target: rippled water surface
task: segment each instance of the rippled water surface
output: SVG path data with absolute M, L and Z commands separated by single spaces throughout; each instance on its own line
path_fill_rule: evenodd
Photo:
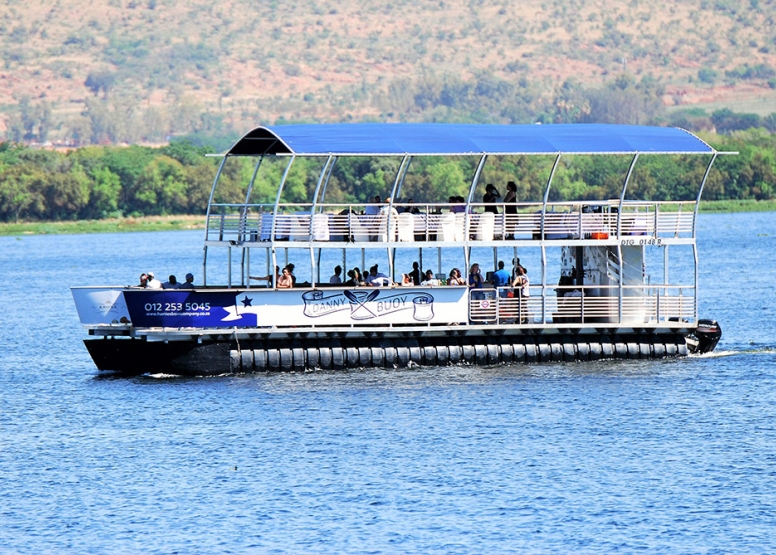
M 702 315 L 719 319 L 725 332 L 715 355 L 666 361 L 616 361 L 528 366 L 472 367 L 279 374 L 184 379 L 156 374 L 130 379 L 98 375 L 81 342 L 83 335 L 68 289 L 71 284 L 133 283 L 141 268 L 182 274 L 201 267 L 201 232 L 0 238 L 0 341 L 0 553 L 365 553 L 631 553 L 764 553 L 776 551 L 776 300 L 773 275 L 776 214 L 702 215 L 699 234 Z

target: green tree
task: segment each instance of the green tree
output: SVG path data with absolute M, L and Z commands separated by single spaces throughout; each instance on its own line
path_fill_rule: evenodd
M 44 201 L 43 197 L 35 185 L 41 183 L 45 178 L 43 172 L 26 165 L 14 165 L 0 172 L 0 217 L 4 221 L 11 221 L 18 222 L 23 215 L 38 217 L 44 212 Z
M 148 163 L 136 180 L 134 190 L 134 204 L 142 214 L 172 214 L 185 212 L 188 206 L 186 195 L 187 189 L 185 181 L 185 173 L 181 163 L 167 156 L 158 156 Z
M 40 187 L 44 198 L 45 206 L 44 218 L 52 220 L 76 220 L 89 201 L 89 180 L 82 167 L 77 163 L 68 168 L 63 168 L 59 171 L 48 175 Z
M 115 216 L 120 213 L 118 209 L 121 190 L 121 182 L 119 176 L 115 174 L 109 169 L 105 167 L 99 167 L 94 169 L 90 173 L 90 184 L 89 201 L 88 205 L 83 212 L 84 217 L 98 219 Z

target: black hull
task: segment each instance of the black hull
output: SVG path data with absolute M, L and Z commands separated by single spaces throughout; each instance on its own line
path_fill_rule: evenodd
M 131 338 L 106 338 L 85 340 L 85 344 L 99 369 L 129 374 L 170 373 L 185 375 L 213 375 L 273 371 L 331 370 L 372 367 L 392 368 L 414 366 L 440 366 L 460 364 L 485 365 L 585 361 L 607 359 L 655 359 L 688 355 L 685 333 L 619 333 L 621 334 L 515 335 L 424 337 L 293 339 L 207 342 L 187 341 L 152 342 Z

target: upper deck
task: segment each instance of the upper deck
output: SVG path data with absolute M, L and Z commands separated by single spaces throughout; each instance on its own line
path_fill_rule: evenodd
M 548 240 L 566 240 L 582 245 L 589 241 L 634 244 L 633 240 L 688 242 L 694 241 L 698 203 L 711 166 L 718 152 L 697 137 L 682 129 L 619 125 L 466 125 L 444 124 L 333 124 L 259 127 L 246 134 L 224 155 L 224 164 L 229 157 L 256 157 L 257 161 L 243 202 L 220 202 L 215 195 L 218 175 L 208 208 L 206 246 L 230 246 L 291 241 L 295 247 L 340 247 L 345 243 L 371 248 L 393 242 L 398 247 L 421 244 L 465 243 L 479 245 L 505 240 L 518 246 Z M 704 156 L 708 161 L 689 198 L 656 200 L 628 198 L 628 187 L 640 156 Z M 577 156 L 625 156 L 628 160 L 620 187 L 609 199 L 552 200 L 556 173 L 562 159 Z M 524 156 L 545 156 L 550 160 L 547 180 L 536 188 L 541 196 L 508 205 L 502 202 L 486 203 L 479 197 L 490 160 Z M 375 205 L 367 202 L 333 202 L 326 198 L 334 168 L 342 157 L 396 158 L 395 175 L 386 177 L 385 201 Z M 456 203 L 432 198 L 411 201 L 405 183 L 412 160 L 425 157 L 471 158 L 471 178 L 457 189 L 464 192 Z M 321 158 L 321 170 L 306 199 L 289 202 L 285 194 L 294 161 L 299 158 Z M 273 202 L 256 202 L 253 189 L 264 158 L 287 158 L 283 174 L 278 178 Z

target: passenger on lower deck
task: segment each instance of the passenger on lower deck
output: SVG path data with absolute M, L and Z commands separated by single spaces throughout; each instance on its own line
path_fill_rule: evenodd
M 353 279 L 356 286 L 361 286 L 365 285 L 365 277 L 360 270 L 359 267 L 355 267 L 352 269 L 353 275 Z
M 460 270 L 457 268 L 453 268 L 450 272 L 447 282 L 448 285 L 465 285 L 467 284 L 466 280 L 462 276 Z
M 421 286 L 435 286 L 440 285 L 440 281 L 435 278 L 432 270 L 429 269 L 425 272 L 423 281 L 421 282 Z
M 153 272 L 147 272 L 148 279 L 147 288 L 152 289 L 162 289 L 162 283 L 156 279 Z
M 334 274 L 330 277 L 329 282 L 331 284 L 342 284 L 342 277 L 341 279 L 342 267 L 339 265 L 337 265 L 334 270 Z
M 276 282 L 278 281 L 280 274 L 279 266 L 275 266 L 275 273 L 274 278 L 272 275 L 260 276 L 249 276 L 251 280 L 263 281 L 268 281 L 267 287 L 273 287 Z M 180 288 L 193 288 L 193 284 L 189 287 L 185 287 L 185 284 L 181 284 Z M 192 274 L 187 274 L 187 279 L 191 275 L 193 280 Z
M 484 298 L 482 290 L 484 286 L 484 281 L 482 277 L 480 268 L 478 262 L 471 265 L 468 278 L 468 283 L 472 299 L 480 299 Z
M 295 266 L 293 263 L 289 263 L 284 269 L 288 269 L 292 282 L 292 286 L 295 286 L 296 284 L 297 279 L 294 273 Z
M 528 323 L 529 319 L 527 300 L 530 296 L 530 283 L 527 273 L 523 267 L 518 264 L 516 268 L 516 277 L 512 282 L 513 292 L 513 296 L 518 299 L 518 309 L 517 314 L 518 322 L 525 324 Z
M 374 264 L 370 269 L 369 275 L 365 279 L 365 284 L 371 286 L 384 286 L 391 285 L 391 279 L 386 275 L 378 270 L 378 265 Z
M 181 284 L 180 283 L 179 289 L 194 289 L 195 287 L 193 281 L 194 281 L 194 277 L 192 273 L 187 273 L 185 277 L 185 282 Z
M 419 268 L 419 262 L 413 262 L 412 266 L 413 268 L 409 275 L 414 285 L 420 285 L 421 281 L 421 274 Z
M 288 266 L 283 268 L 282 274 L 278 280 L 277 285 L 277 289 L 289 289 L 293 287 L 293 280 Z
M 493 274 L 491 280 L 492 285 L 496 288 L 500 297 L 506 297 L 508 292 L 506 288 L 510 285 L 510 274 L 505 270 L 503 261 L 498 261 L 498 269 Z
M 175 275 L 170 275 L 167 282 L 162 283 L 162 289 L 178 289 L 180 286 Z

